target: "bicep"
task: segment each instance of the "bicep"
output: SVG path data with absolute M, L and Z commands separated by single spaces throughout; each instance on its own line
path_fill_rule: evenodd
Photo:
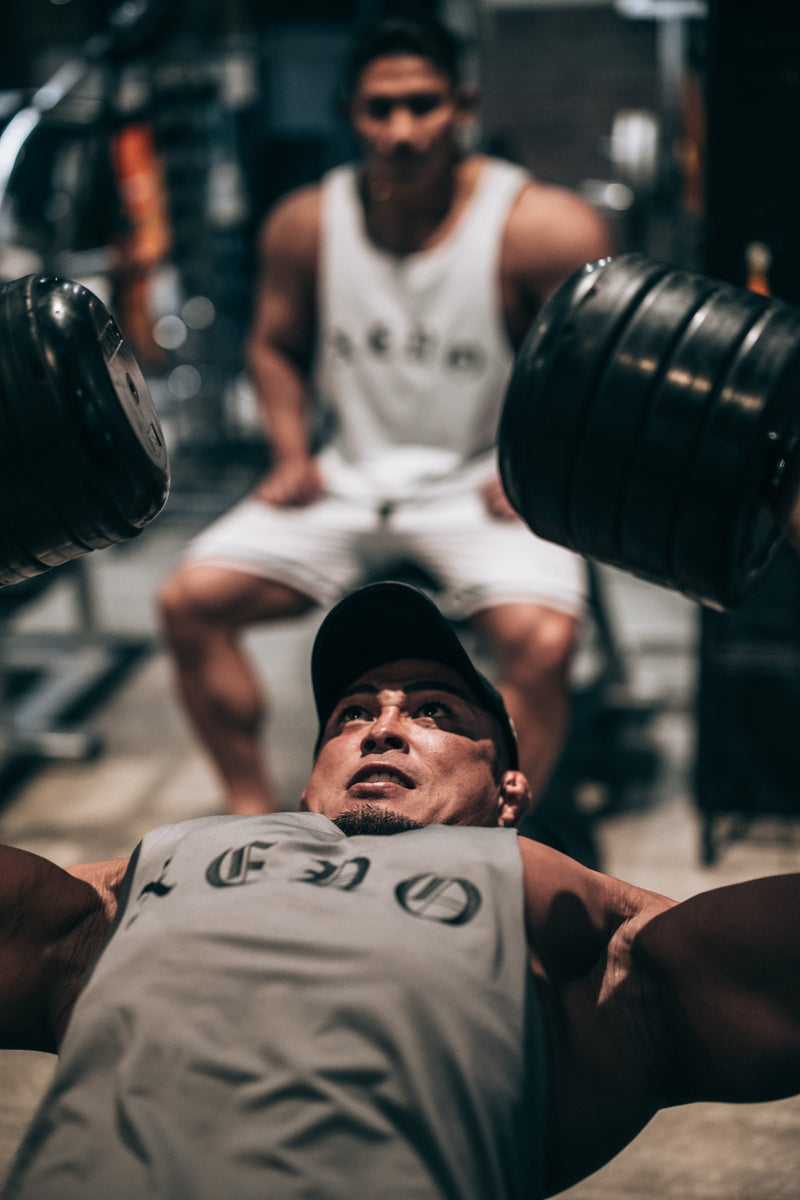
M 652 980 L 653 1018 L 663 1030 L 665 1091 L 670 1104 L 698 1100 L 757 1101 L 780 1098 L 800 1091 L 800 943 L 796 916 L 800 894 L 800 876 L 782 876 L 714 890 L 695 897 L 654 919 L 641 931 L 634 948 L 636 961 Z
M 573 859 L 531 839 L 520 837 L 519 844 L 523 865 L 526 922 L 530 946 L 540 959 L 551 982 L 559 984 L 582 978 L 592 971 L 607 948 L 614 933 L 629 914 L 627 894 L 619 882 L 585 867 Z

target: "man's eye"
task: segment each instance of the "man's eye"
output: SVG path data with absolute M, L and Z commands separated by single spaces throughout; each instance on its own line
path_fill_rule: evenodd
M 432 700 L 427 701 L 420 705 L 417 711 L 417 715 L 430 718 L 448 715 L 450 710 L 441 701 Z
M 340 723 L 347 723 L 367 718 L 367 711 L 363 706 L 352 704 L 342 709 L 339 716 Z
M 392 106 L 390 101 L 383 99 L 376 98 L 369 101 L 367 105 L 367 112 L 369 117 L 375 120 L 383 120 L 387 119 L 391 111 Z
M 409 108 L 412 115 L 419 116 L 423 116 L 433 111 L 440 105 L 442 101 L 441 97 L 435 94 L 412 97 L 409 101 Z

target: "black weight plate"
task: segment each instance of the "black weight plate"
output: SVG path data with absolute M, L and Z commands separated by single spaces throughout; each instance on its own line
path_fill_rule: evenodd
M 535 436 L 531 441 L 530 468 L 532 483 L 538 498 L 538 519 L 543 526 L 543 513 L 549 504 L 560 525 L 560 541 L 574 549 L 583 550 L 575 541 L 570 525 L 570 503 L 576 466 L 576 453 L 583 435 L 583 427 L 608 358 L 613 355 L 620 330 L 625 328 L 630 312 L 636 310 L 642 296 L 667 270 L 666 265 L 653 263 L 637 255 L 614 260 L 603 266 L 593 284 L 579 299 L 568 317 L 550 369 L 545 403 L 541 406 Z M 544 536 L 554 536 L 547 529 Z
M 11 582 L 67 561 L 86 548 L 76 551 L 74 534 L 62 522 L 57 511 L 38 487 L 27 456 L 19 440 L 12 414 L 19 401 L 19 391 L 10 396 L 6 384 L 7 360 L 5 343 L 0 338 L 0 521 L 8 536 L 0 538 L 0 582 Z
M 525 440 L 515 447 L 514 479 L 525 480 L 521 514 L 536 534 L 564 545 L 572 546 L 568 522 L 568 508 L 576 446 L 580 438 L 583 421 L 607 358 L 613 353 L 617 333 L 643 294 L 670 268 L 637 255 L 602 261 L 581 278 L 581 288 L 571 288 L 570 302 L 545 353 L 522 355 L 515 369 L 509 394 L 512 405 L 528 406 Z
M 786 330 L 788 361 L 772 387 L 765 413 L 767 456 L 774 464 L 768 486 L 767 503 L 783 533 L 799 545 L 798 516 L 800 512 L 800 405 L 797 400 L 800 392 L 800 330 L 794 321 L 800 318 L 800 307 L 792 305 L 790 309 L 792 323 Z
M 541 399 L 547 387 L 549 368 L 553 360 L 553 353 L 563 335 L 564 322 L 571 308 L 587 288 L 592 286 L 592 279 L 603 263 L 590 264 L 573 274 L 543 306 L 530 328 L 516 356 L 514 369 L 507 389 L 498 429 L 498 462 L 501 479 L 509 501 L 522 518 L 528 520 L 527 513 L 536 514 L 535 498 L 530 495 L 534 482 L 528 467 L 528 448 L 534 438 Z M 534 532 L 540 532 L 533 524 Z
M 38 305 L 39 329 L 44 356 L 60 351 L 67 374 L 66 395 L 76 427 L 83 429 L 87 463 L 92 477 L 101 479 L 109 502 L 127 537 L 135 536 L 161 511 L 169 491 L 169 464 L 164 435 L 149 390 L 133 354 L 112 316 L 90 292 L 84 291 L 75 307 L 73 329 L 65 331 L 60 315 L 55 312 L 57 301 L 55 294 L 48 294 L 45 305 Z M 79 335 L 86 344 L 80 358 L 69 351 Z
M 162 507 L 168 487 L 168 467 L 160 426 L 142 376 L 111 315 L 89 291 L 68 281 L 30 277 L 7 287 L 6 314 L 9 329 L 26 333 L 14 339 L 5 369 L 21 398 L 12 415 L 37 485 L 83 547 L 99 548 L 135 535 Z
M 771 398 L 789 367 L 796 383 L 800 383 L 797 366 L 800 343 L 800 312 L 773 300 L 760 314 L 737 348 L 705 428 L 702 442 L 687 480 L 676 519 L 673 552 L 674 573 L 683 589 L 708 603 L 724 607 L 737 604 L 765 567 L 781 535 L 771 507 L 771 485 L 776 463 L 775 439 L 770 437 L 768 414 Z
M 654 389 L 660 382 L 663 366 L 691 318 L 713 288 L 713 282 L 694 273 L 675 269 L 658 280 L 631 313 L 626 327 L 622 330 L 591 403 L 575 453 L 569 520 L 572 542 L 585 553 L 618 566 L 626 566 L 621 550 L 620 525 L 623 496 Z
M 0 587 L 7 584 L 16 583 L 47 570 L 51 564 L 45 563 L 31 555 L 14 535 L 11 525 L 13 518 L 6 510 L 8 495 L 3 488 L 0 488 Z
M 663 585 L 680 588 L 673 560 L 674 527 L 685 484 L 700 443 L 709 407 L 714 403 L 732 354 L 764 303 L 761 297 L 717 283 L 709 297 L 701 304 L 664 363 L 627 481 L 621 506 L 620 539 L 622 559 L 632 571 Z
M 797 446 L 800 417 L 797 400 L 800 395 L 800 309 L 775 301 L 761 331 L 753 330 L 753 349 L 768 367 L 769 379 L 763 412 L 754 436 L 751 455 L 742 465 L 742 473 L 738 481 L 728 472 L 722 481 L 729 485 L 729 510 L 734 513 L 736 502 L 740 504 L 739 519 L 733 523 L 721 570 L 727 589 L 721 600 L 726 607 L 738 604 L 761 577 L 784 539 L 781 517 L 780 489 L 787 484 L 786 467 Z M 740 379 L 731 379 L 734 390 L 742 385 Z
M 734 565 L 730 551 L 736 528 L 743 532 L 756 493 L 760 491 L 766 501 L 769 488 L 763 477 L 770 446 L 764 444 L 763 427 L 767 398 L 776 378 L 768 348 L 771 340 L 767 334 L 770 312 L 762 311 L 738 346 L 723 379 L 713 406 L 709 409 L 703 435 L 682 490 L 681 503 L 676 514 L 672 552 L 676 583 L 682 590 L 715 607 L 728 607 L 737 588 Z M 769 537 L 775 530 L 774 518 L 764 504 L 767 525 L 757 519 L 749 528 L 754 537 Z M 757 462 L 759 455 L 765 455 L 760 468 Z
M 31 329 L 29 314 L 19 309 L 25 295 L 14 285 L 8 285 L 2 296 L 3 303 L 0 309 L 0 379 L 2 386 L 4 413 L 4 437 L 9 455 L 14 455 L 14 475 L 7 477 L 5 486 L 15 498 L 12 525 L 13 531 L 29 552 L 42 562 L 42 569 L 67 561 L 88 550 L 109 544 L 86 519 L 82 524 L 74 518 L 84 490 L 79 478 L 76 486 L 75 478 L 80 452 L 68 434 L 56 393 L 50 384 Z

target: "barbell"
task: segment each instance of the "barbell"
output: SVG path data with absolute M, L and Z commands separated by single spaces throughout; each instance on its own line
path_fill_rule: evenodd
M 145 380 L 113 317 L 95 295 L 74 281 L 33 275 L 0 286 L 0 585 L 17 582 L 91 551 L 137 536 L 163 507 L 169 491 L 169 464 L 162 428 Z
M 545 304 L 520 349 L 505 400 L 498 440 L 500 474 L 513 507 L 536 534 L 723 609 L 739 602 L 761 577 L 785 535 L 800 547 L 800 308 L 635 253 L 586 265 Z M 68 280 L 29 276 L 0 287 L 0 584 L 14 583 L 85 553 L 137 536 L 160 511 L 168 497 L 169 467 L 163 432 L 144 378 L 112 315 L 92 292 Z
M 762 576 L 785 535 L 800 547 L 800 308 L 636 253 L 592 263 L 575 273 L 542 308 L 519 351 L 503 406 L 498 445 L 501 478 L 512 506 L 537 535 L 722 609 L 738 604 Z

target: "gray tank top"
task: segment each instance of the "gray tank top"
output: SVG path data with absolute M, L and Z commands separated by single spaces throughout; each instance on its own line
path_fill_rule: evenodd
M 40 1200 L 143 1200 L 147 1196 L 180 1200 L 424 1200 L 489 1200 L 540 1196 L 544 1105 L 544 1061 L 540 1018 L 526 961 L 521 861 L 514 830 L 434 827 L 389 837 L 346 837 L 326 818 L 305 813 L 246 818 L 209 818 L 163 827 L 146 836 L 133 859 L 121 913 L 74 1010 L 52 1087 L 31 1127 L 3 1196 Z

